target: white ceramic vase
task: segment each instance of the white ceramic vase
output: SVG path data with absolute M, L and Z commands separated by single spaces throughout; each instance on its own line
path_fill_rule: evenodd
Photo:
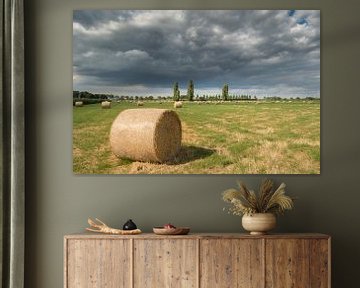
M 243 215 L 242 220 L 242 225 L 245 230 L 249 231 L 251 235 L 262 235 L 275 228 L 276 224 L 276 218 L 274 214 L 272 213 L 254 213 L 256 214 L 248 215 Z

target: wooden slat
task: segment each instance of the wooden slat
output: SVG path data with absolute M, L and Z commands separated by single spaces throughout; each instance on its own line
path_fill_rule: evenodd
M 234 288 L 238 287 L 255 288 L 260 288 L 264 286 L 263 271 L 263 249 L 262 240 L 258 239 L 206 239 L 201 240 L 200 249 L 200 253 L 201 257 L 200 261 L 201 265 L 200 278 L 200 287 L 225 288 Z
M 130 288 L 134 288 L 134 272 L 135 274 L 134 267 L 134 239 L 129 239 L 130 243 L 129 252 L 128 252 L 130 255 L 130 280 L 131 284 Z
M 64 236 L 67 239 L 206 239 L 210 238 L 219 239 L 329 239 L 330 236 L 324 234 L 314 233 L 301 233 L 279 234 L 255 235 L 251 235 L 247 233 L 191 233 L 187 235 L 157 235 L 153 233 L 144 233 L 137 235 L 112 235 L 97 233 L 83 232 L 85 233 L 72 234 Z
M 196 277 L 197 275 L 196 283 L 196 287 L 199 288 L 200 288 L 200 281 L 201 269 L 201 265 L 200 258 L 201 260 L 200 247 L 200 239 L 196 239 L 196 258 L 197 256 L 196 263 Z
M 309 287 L 310 279 L 309 271 L 310 269 L 310 250 L 309 252 L 310 241 L 306 239 L 297 239 L 299 240 L 291 239 L 266 239 L 266 253 L 265 257 L 266 261 L 265 265 L 266 269 L 266 287 L 283 288 L 291 287 L 292 288 L 300 288 Z
M 197 256 L 196 251 L 197 241 L 190 239 L 152 239 L 148 240 L 138 239 L 134 240 L 134 271 L 136 271 L 134 278 L 134 288 L 142 288 L 169 287 L 174 288 L 178 287 L 195 288 L 197 287 Z
M 67 279 L 65 279 L 68 286 L 65 288 L 100 288 L 104 287 L 109 288 L 127 288 L 131 287 L 131 271 L 130 240 L 73 240 L 67 239 L 67 255 L 68 260 L 67 271 Z
M 329 270 L 330 263 L 328 255 L 329 255 L 329 247 L 328 240 L 320 239 L 310 240 L 310 288 L 328 288 Z
M 68 282 L 67 284 L 68 276 L 67 272 L 68 270 L 68 239 L 64 238 L 64 249 L 63 253 L 64 257 L 64 273 L 63 284 L 64 288 L 68 288 Z

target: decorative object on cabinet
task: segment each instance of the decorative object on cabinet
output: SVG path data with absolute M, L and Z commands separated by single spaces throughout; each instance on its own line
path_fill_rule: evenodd
M 160 235 L 185 235 L 189 233 L 190 232 L 190 228 L 188 227 L 178 227 L 170 228 L 158 227 L 154 227 L 153 230 L 154 233 Z
M 285 188 L 286 186 L 283 182 L 275 191 L 273 181 L 269 179 L 264 179 L 261 184 L 258 193 L 247 188 L 244 182 L 238 182 L 238 189 L 232 188 L 227 190 L 222 193 L 222 197 L 224 201 L 231 204 L 229 212 L 235 215 L 242 216 L 242 222 L 243 228 L 253 234 L 263 234 L 275 228 L 276 224 L 276 219 L 275 215 L 283 214 L 287 210 L 293 209 L 294 205 L 293 198 L 285 194 Z
M 133 230 L 137 229 L 137 225 L 131 220 L 133 219 L 129 219 L 123 226 L 123 230 Z
M 142 233 L 143 232 L 139 229 L 128 230 L 124 230 L 112 228 L 110 227 L 100 220 L 96 218 L 96 221 L 91 220 L 93 219 L 88 218 L 88 222 L 91 227 L 92 228 L 86 228 L 87 231 L 102 233 L 107 234 L 126 235 L 133 235 Z

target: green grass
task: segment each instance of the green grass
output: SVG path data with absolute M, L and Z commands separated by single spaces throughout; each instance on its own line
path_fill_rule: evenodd
M 113 103 L 112 109 L 101 109 L 99 104 L 87 105 L 73 110 L 73 165 L 74 173 L 81 174 L 122 174 L 135 173 L 158 174 L 224 174 L 320 174 L 320 101 L 306 102 L 296 101 L 278 103 L 262 102 L 257 104 L 253 102 L 249 103 L 200 104 L 185 102 L 183 108 L 176 110 L 182 122 L 183 130 L 183 147 L 179 155 L 172 163 L 166 164 L 146 163 L 116 158 L 111 151 L 109 143 L 109 133 L 111 125 L 118 113 L 126 109 L 139 108 L 132 102 Z M 172 102 L 165 102 L 161 104 L 154 101 L 145 103 L 141 109 L 152 108 L 164 108 L 174 110 Z

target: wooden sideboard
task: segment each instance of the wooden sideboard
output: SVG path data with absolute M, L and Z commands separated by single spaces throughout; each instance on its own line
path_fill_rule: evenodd
M 330 237 L 322 234 L 275 234 L 260 236 L 252 236 L 245 234 L 191 234 L 183 236 L 160 236 L 153 234 L 144 234 L 133 236 L 121 236 L 90 234 L 65 235 L 64 242 L 64 288 L 170 288 L 174 287 L 189 288 L 240 288 L 327 288 L 331 287 Z

